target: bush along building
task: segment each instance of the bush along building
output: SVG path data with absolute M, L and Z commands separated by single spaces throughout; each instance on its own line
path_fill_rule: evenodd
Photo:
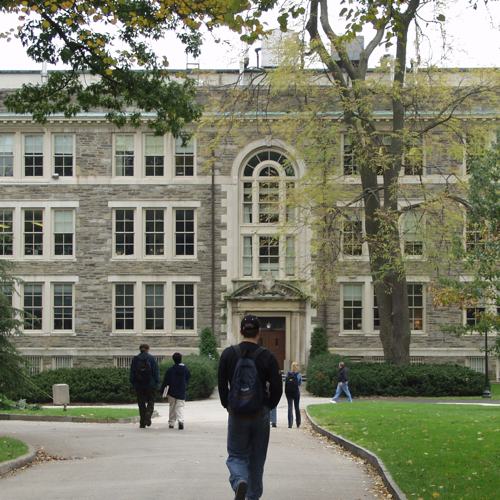
M 220 348 L 239 339 L 239 319 L 248 312 L 262 319 L 263 344 L 272 350 L 285 370 L 294 360 L 307 365 L 312 330 L 317 326 L 326 328 L 329 349 L 354 360 L 381 361 L 384 355 L 378 333 L 379 319 L 364 235 L 365 222 L 359 199 L 360 183 L 356 165 L 357 140 L 344 130 L 336 104 L 320 77 L 308 103 L 321 103 L 322 121 L 331 120 L 327 145 L 328 169 L 322 182 L 317 182 L 318 149 L 306 132 L 308 125 L 289 125 L 286 118 L 304 109 L 305 100 L 287 87 L 270 98 L 256 91 L 269 87 L 262 69 L 244 71 L 205 71 L 197 74 L 200 101 L 206 108 L 202 121 L 189 127 L 192 137 L 187 143 L 170 135 L 155 136 L 145 123 L 141 128 L 116 128 L 99 109 L 70 118 L 54 115 L 42 126 L 28 116 L 11 114 L 2 103 L 0 121 L 0 258 L 14 262 L 15 275 L 22 280 L 13 290 L 5 290 L 15 307 L 25 311 L 24 332 L 16 338 L 16 347 L 29 359 L 32 372 L 64 367 L 109 366 L 127 367 L 141 342 L 150 343 L 153 353 L 162 359 L 175 351 L 196 352 L 201 329 L 211 327 Z M 434 257 L 423 233 L 440 233 L 432 216 L 404 210 L 400 222 L 408 285 L 408 304 L 412 335 L 410 352 L 412 363 L 453 362 L 484 371 L 483 338 L 477 334 L 459 337 L 443 332 L 443 324 L 474 322 L 476 309 L 494 306 L 479 304 L 458 309 L 433 306 Z M 401 174 L 401 208 L 447 189 L 458 195 L 467 173 L 466 135 L 451 147 L 447 129 L 436 129 L 411 151 L 415 158 Z M 324 258 L 310 207 L 321 194 L 334 207 L 328 256 Z M 25 83 L 39 83 L 41 76 L 36 72 L 3 71 L 0 75 L 2 97 Z M 467 112 L 467 121 L 494 131 L 498 110 L 483 101 Z M 382 134 L 392 117 L 382 98 L 374 112 Z M 474 245 L 477 234 L 465 224 L 461 230 L 465 244 Z M 500 361 L 491 357 L 492 376 L 500 377 Z M 461 72 L 448 74 L 451 86 L 460 80 Z M 370 79 L 391 77 L 374 71 Z M 318 184 L 317 192 L 307 192 L 307 187 Z M 318 121 L 317 134 L 324 133 Z

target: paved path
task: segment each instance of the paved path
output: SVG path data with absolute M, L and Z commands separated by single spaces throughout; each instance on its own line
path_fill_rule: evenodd
M 160 415 L 149 429 L 140 429 L 135 424 L 94 424 L 0 421 L 0 435 L 11 435 L 24 440 L 35 446 L 43 446 L 49 454 L 74 458 L 70 460 L 46 462 L 0 479 L 0 499 L 5 500 L 31 500 L 35 498 L 57 500 L 151 500 L 156 499 L 183 500 L 228 500 L 233 498 L 227 479 L 225 440 L 226 414 L 215 398 L 207 401 L 188 403 L 186 407 L 186 430 L 168 430 L 166 405 L 157 405 Z M 264 499 L 281 500 L 352 500 L 377 498 L 372 491 L 374 483 L 364 466 L 315 437 L 306 429 L 287 429 L 286 410 L 283 402 L 278 409 L 278 428 L 272 430 L 264 482 Z M 303 404 L 326 401 L 304 397 Z

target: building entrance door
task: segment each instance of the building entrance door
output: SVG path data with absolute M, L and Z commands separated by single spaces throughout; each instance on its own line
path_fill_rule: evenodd
M 260 344 L 274 354 L 278 362 L 280 369 L 284 370 L 284 363 L 286 355 L 286 322 L 285 317 L 259 317 L 261 325 L 261 335 Z

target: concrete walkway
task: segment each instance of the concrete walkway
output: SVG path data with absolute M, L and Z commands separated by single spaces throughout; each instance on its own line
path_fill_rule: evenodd
M 0 435 L 13 436 L 45 449 L 48 454 L 64 457 L 71 460 L 45 462 L 0 479 L 1 498 L 7 500 L 31 500 L 37 498 L 56 500 L 138 500 L 168 499 L 175 500 L 221 500 L 233 498 L 227 478 L 225 439 L 226 435 L 226 414 L 215 398 L 205 401 L 188 403 L 186 407 L 186 427 L 184 431 L 168 429 L 166 404 L 157 405 L 160 415 L 149 429 L 139 429 L 136 424 L 90 424 L 8 421 L 0 422 Z M 377 498 L 375 491 L 375 482 L 364 465 L 312 434 L 307 427 L 288 429 L 286 421 L 286 399 L 278 408 L 278 428 L 272 430 L 264 482 L 264 499 L 281 500 L 349 500 Z M 327 401 L 319 398 L 304 397 L 301 405 Z

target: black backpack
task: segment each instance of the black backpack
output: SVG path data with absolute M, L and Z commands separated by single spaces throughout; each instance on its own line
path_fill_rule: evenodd
M 294 372 L 288 372 L 285 381 L 285 395 L 288 396 L 292 397 L 296 396 L 299 389 L 299 386 L 297 374 Z
M 228 399 L 228 407 L 231 412 L 237 414 L 252 414 L 257 412 L 263 408 L 264 400 L 264 388 L 259 376 L 255 362 L 257 358 L 265 349 L 259 346 L 253 353 L 244 356 L 239 346 L 232 346 L 238 356 L 238 360 L 232 377 Z
M 143 385 L 147 385 L 151 382 L 153 377 L 153 373 L 150 361 L 147 357 L 139 357 L 136 365 L 135 372 L 135 380 L 137 384 Z

